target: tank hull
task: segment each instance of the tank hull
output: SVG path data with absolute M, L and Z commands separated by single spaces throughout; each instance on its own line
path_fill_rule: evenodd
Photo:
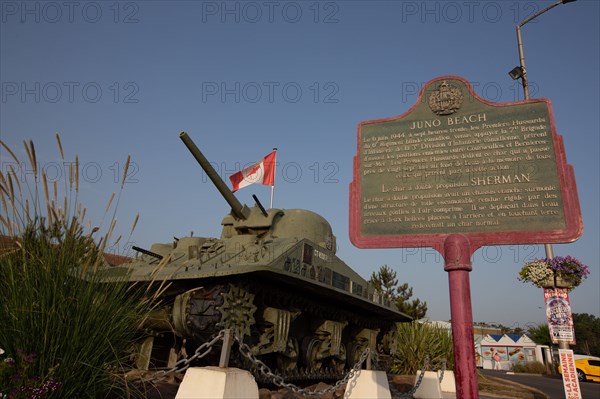
M 184 354 L 193 352 L 197 346 L 209 341 L 223 328 L 230 328 L 251 348 L 254 354 L 275 370 L 288 375 L 304 375 L 308 372 L 312 377 L 337 375 L 347 368 L 351 368 L 367 346 L 383 358 L 394 351 L 395 323 L 411 321 L 410 317 L 381 302 L 368 283 L 329 250 L 309 240 L 273 240 L 257 248 L 256 244 L 240 246 L 234 251 L 224 247 L 220 251 L 213 251 L 224 242 L 217 239 L 195 238 L 178 242 L 162 260 L 145 255 L 129 263 L 103 270 L 105 281 L 128 281 L 143 285 L 155 281 L 167 281 L 169 285 L 161 297 L 162 307 L 145 327 L 152 337 L 152 344 L 142 345 L 137 357 L 144 360 L 137 367 L 144 368 L 157 368 L 168 367 Z M 244 359 L 234 360 L 240 368 L 253 368 Z M 213 365 L 218 362 L 217 353 L 202 362 Z

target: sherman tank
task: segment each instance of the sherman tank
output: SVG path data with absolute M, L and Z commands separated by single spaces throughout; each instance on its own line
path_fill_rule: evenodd
M 136 366 L 141 369 L 171 367 L 177 360 L 214 336 L 222 329 L 229 328 L 251 348 L 252 353 L 272 368 L 288 374 L 309 370 L 313 374 L 339 372 L 354 365 L 366 347 L 382 355 L 388 355 L 394 351 L 395 323 L 411 321 L 410 317 L 390 307 L 365 280 L 336 255 L 336 242 L 330 224 L 318 214 L 304 209 L 265 209 L 254 195 L 255 205 L 251 207 L 241 204 L 186 133 L 182 132 L 180 137 L 232 210 L 223 217 L 220 237 L 181 237 L 170 243 L 157 243 L 146 249 L 134 247 L 139 253 L 136 258 L 118 266 L 107 266 L 103 271 L 104 281 L 128 281 L 143 285 L 158 281 L 168 282 L 161 296 L 161 304 L 144 326 L 147 334 L 137 351 Z M 247 368 L 243 360 L 233 356 L 234 365 Z

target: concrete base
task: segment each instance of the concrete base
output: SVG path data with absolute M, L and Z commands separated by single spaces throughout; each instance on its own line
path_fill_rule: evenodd
M 421 383 L 416 391 L 413 396 L 414 398 L 429 399 L 443 399 L 442 392 L 437 372 L 429 371 L 425 371 L 422 382 Z M 418 370 L 416 375 L 415 384 L 416 384 L 422 371 Z
M 202 368 L 189 368 L 186 373 L 176 395 L 175 399 L 259 399 L 258 387 L 251 373 L 244 370 L 233 368 L 204 367 Z
M 445 370 L 442 381 L 440 383 L 442 393 L 443 392 L 457 393 L 456 392 L 455 377 L 453 371 L 449 370 Z M 438 380 L 442 372 L 438 370 Z
M 344 398 L 351 399 L 370 399 L 374 398 L 381 399 L 391 399 L 391 394 L 386 374 L 384 371 L 360 370 L 348 383 L 345 391 Z

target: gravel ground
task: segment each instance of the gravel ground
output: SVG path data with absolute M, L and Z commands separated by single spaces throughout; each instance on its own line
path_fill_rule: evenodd
M 480 376 L 480 390 L 480 399 L 493 398 L 543 399 L 548 397 L 538 391 L 518 384 L 511 384 L 506 381 L 495 378 Z M 142 393 L 141 397 L 148 399 L 175 399 L 180 384 L 183 378 L 183 374 L 175 374 L 154 385 L 147 383 L 140 389 Z M 388 381 L 393 399 L 407 398 L 406 393 L 413 388 L 415 377 L 411 375 L 388 375 Z M 306 397 L 287 389 L 281 389 L 276 387 L 266 388 L 259 388 L 259 399 L 300 399 Z M 334 392 L 319 396 L 311 396 L 308 398 L 327 399 L 343 399 L 345 386 L 343 386 Z M 333 386 L 322 382 L 305 388 L 318 392 Z M 122 392 L 116 392 L 106 398 L 107 399 L 135 398 L 136 396 L 126 394 Z
M 181 373 L 170 377 L 154 385 L 150 384 L 145 384 L 140 390 L 146 399 L 174 399 L 176 395 L 183 376 Z M 400 398 L 402 392 L 408 392 L 413 386 L 414 380 L 414 376 L 396 376 L 390 375 L 388 378 L 393 398 Z M 259 399 L 300 399 L 306 397 L 287 389 L 280 389 L 276 388 L 259 388 Z M 312 398 L 327 399 L 343 399 L 345 386 L 342 386 L 334 392 L 318 396 L 312 396 Z M 305 388 L 315 391 L 321 391 L 329 388 L 333 386 L 322 382 L 317 384 L 311 385 Z M 114 392 L 106 399 L 115 399 L 127 397 L 126 393 L 120 392 Z

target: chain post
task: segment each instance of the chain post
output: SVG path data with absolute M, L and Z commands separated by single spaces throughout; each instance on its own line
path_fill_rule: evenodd
M 231 329 L 224 329 L 223 341 L 220 360 L 219 365 L 220 368 L 228 368 L 228 366 L 231 350 L 232 343 L 233 338 Z
M 372 370 L 372 359 L 371 352 L 369 349 L 366 361 L 366 370 Z

